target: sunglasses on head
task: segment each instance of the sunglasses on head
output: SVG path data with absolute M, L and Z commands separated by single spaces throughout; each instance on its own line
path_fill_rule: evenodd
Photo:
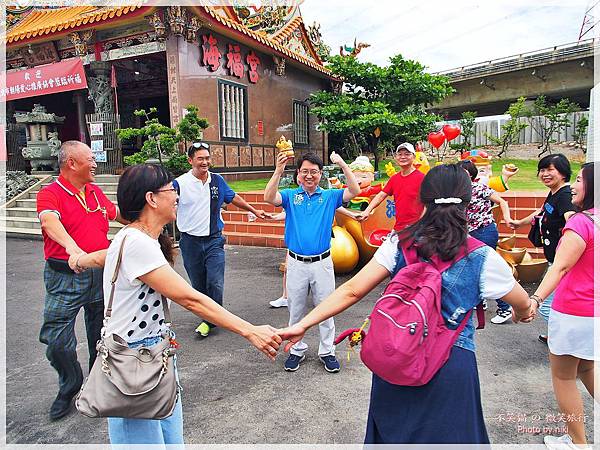
M 192 145 L 193 148 L 198 149 L 203 148 L 208 150 L 210 148 L 209 144 L 202 142 L 194 142 Z

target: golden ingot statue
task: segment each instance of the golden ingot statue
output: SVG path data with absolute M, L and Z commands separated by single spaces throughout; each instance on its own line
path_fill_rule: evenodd
M 291 141 L 290 140 L 286 140 L 285 136 L 282 135 L 276 143 L 275 145 L 279 152 L 280 153 L 285 153 L 287 157 L 292 157 L 294 156 L 293 145 Z
M 349 235 L 354 245 L 345 242 L 345 236 L 336 243 L 333 242 L 338 238 L 332 238 L 332 257 L 336 273 L 343 273 L 353 270 L 359 262 L 362 266 L 369 261 L 381 243 L 369 243 L 369 239 L 373 230 L 379 230 L 380 235 L 385 230 L 389 231 L 393 228 L 395 220 L 395 213 L 390 209 L 389 202 L 393 203 L 392 197 L 388 197 L 382 204 L 375 209 L 369 219 L 363 222 L 358 222 L 353 215 L 364 210 L 373 197 L 382 190 L 383 184 L 371 186 L 374 179 L 374 168 L 367 156 L 359 156 L 349 165 L 361 188 L 359 195 L 350 201 L 344 210 L 336 212 L 335 218 L 337 226 L 340 230 Z M 340 182 L 331 184 L 335 187 L 343 188 Z M 353 248 L 357 248 L 356 259 Z M 390 218 L 385 217 L 386 212 L 390 214 Z M 367 235 L 362 229 L 367 229 Z

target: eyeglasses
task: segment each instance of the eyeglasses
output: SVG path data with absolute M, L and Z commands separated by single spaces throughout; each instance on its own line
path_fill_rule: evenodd
M 173 192 L 177 192 L 177 189 L 173 187 L 174 188 L 159 189 L 152 192 L 169 192 L 169 191 Z
M 408 151 L 400 151 L 396 153 L 396 156 L 401 157 L 405 157 L 407 158 L 412 156 L 414 155 L 410 152 Z
M 207 151 L 210 147 L 209 144 L 202 142 L 194 142 L 191 146 L 196 149 L 201 149 L 199 148 L 207 149 Z
M 304 176 L 308 175 L 315 176 L 322 172 L 319 170 L 312 170 L 302 169 L 304 170 L 300 170 L 299 173 Z

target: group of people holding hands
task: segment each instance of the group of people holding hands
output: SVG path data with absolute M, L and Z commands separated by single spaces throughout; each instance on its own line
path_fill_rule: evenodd
M 175 179 L 160 165 L 146 164 L 127 167 L 118 182 L 116 207 L 93 183 L 96 165 L 89 146 L 77 141 L 64 142 L 59 153 L 60 177 L 38 194 L 38 211 L 44 236 L 46 301 L 40 340 L 48 345 L 47 356 L 59 376 L 59 392 L 49 412 L 53 420 L 66 415 L 84 379 L 75 352 L 74 320 L 80 308 L 84 306 L 91 368 L 112 276 L 125 238 L 108 332 L 121 336 L 131 348 L 153 346 L 165 331 L 165 319 L 161 305 L 161 295 L 177 303 L 203 319 L 196 332 L 206 337 L 216 325 L 241 335 L 273 361 L 281 347 L 290 352 L 283 369 L 296 372 L 309 349 L 303 338 L 309 328 L 318 325 L 320 338 L 317 354 L 327 373 L 341 370 L 335 355 L 335 327 L 333 317 L 362 299 L 384 279 L 392 277 L 406 265 L 399 245 L 411 246 L 425 262 L 436 258 L 452 263 L 442 276 L 442 314 L 449 328 L 484 299 L 498 300 L 499 311 L 507 311 L 514 322 L 531 322 L 556 288 L 554 305 L 549 317 L 549 343 L 554 387 L 561 411 L 580 411 L 582 407 L 575 380 L 578 375 L 593 396 L 593 322 L 593 256 L 593 165 L 585 165 L 572 188 L 574 208 L 568 209 L 558 198 L 571 175 L 561 172 L 560 158 L 539 169 L 540 178 L 551 191 L 541 214 L 543 236 L 552 244 L 563 233 L 563 240 L 552 256 L 554 263 L 534 296 L 529 296 L 513 277 L 509 267 L 496 252 L 485 202 L 499 202 L 506 222 L 515 227 L 526 224 L 530 219 L 512 220 L 500 196 L 472 182 L 471 167 L 449 164 L 435 166 L 426 176 L 414 169 L 415 149 L 409 142 L 399 145 L 395 157 L 401 169 L 357 218 L 364 219 L 389 194 L 396 202 L 396 226 L 372 258 L 354 277 L 336 289 L 330 246 L 334 212 L 361 192 L 348 164 L 334 153 L 330 161 L 340 167 L 348 183 L 344 189 L 319 188 L 324 162 L 312 152 L 296 156 L 297 188 L 278 190 L 279 182 L 290 159 L 284 152 L 278 154 L 274 172 L 265 189 L 264 201 L 284 209 L 289 321 L 287 329 L 253 325 L 222 307 L 225 260 L 223 226 L 220 211 L 223 203 L 231 203 L 262 218 L 269 217 L 236 194 L 219 174 L 210 171 L 210 146 L 198 141 L 187 150 L 191 171 Z M 462 330 L 446 363 L 427 385 L 415 387 L 393 385 L 373 375 L 365 443 L 489 443 L 482 411 L 472 322 Z M 163 420 L 109 418 L 109 436 L 112 444 L 183 444 L 183 423 L 180 395 L 173 415 Z M 174 252 L 170 238 L 163 232 L 165 225 L 177 220 L 183 263 L 192 286 L 174 270 Z M 577 444 L 586 443 L 582 423 L 568 423 L 569 435 L 559 438 Z M 469 233 L 489 244 L 456 259 Z M 108 221 L 115 219 L 127 224 L 110 243 L 107 239 Z M 581 210 L 554 234 L 555 216 Z M 569 342 L 576 327 L 579 342 Z M 448 386 L 453 386 L 453 396 L 448 396 Z

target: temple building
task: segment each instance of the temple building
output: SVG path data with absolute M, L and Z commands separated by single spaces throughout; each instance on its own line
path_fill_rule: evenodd
M 330 90 L 334 82 L 319 55 L 324 48 L 318 26 L 305 27 L 298 6 L 134 6 L 7 7 L 6 59 L 7 83 L 0 91 L 7 108 L 7 146 L 9 170 L 30 168 L 22 153 L 26 139 L 26 126 L 14 119 L 37 108 L 64 120 L 57 129 L 59 141 L 75 139 L 94 144 L 100 173 L 111 173 L 123 168 L 123 156 L 136 151 L 133 145 L 119 144 L 114 132 L 116 128 L 139 126 L 140 118 L 133 114 L 134 110 L 157 107 L 160 123 L 174 127 L 185 114 L 187 105 L 194 104 L 210 124 L 202 138 L 211 144 L 213 164 L 218 172 L 263 176 L 274 167 L 275 143 L 281 135 L 293 141 L 296 152 L 313 151 L 327 159 L 327 136 L 316 129 L 317 119 L 309 113 L 307 101 L 312 92 Z M 32 126 L 27 133 L 37 133 Z

